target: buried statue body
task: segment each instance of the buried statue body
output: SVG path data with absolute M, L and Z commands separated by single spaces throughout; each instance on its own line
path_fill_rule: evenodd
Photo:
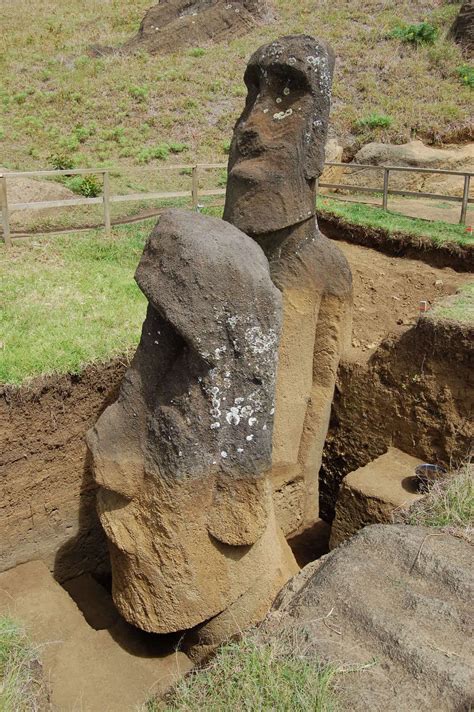
M 230 634 L 261 619 L 279 590 L 298 568 L 285 537 L 315 523 L 318 513 L 318 474 L 340 355 L 349 336 L 352 298 L 350 270 L 342 255 L 318 231 L 315 216 L 315 182 L 323 166 L 333 60 L 326 45 L 307 36 L 283 38 L 257 51 L 249 62 L 245 78 L 249 91 L 246 106 L 234 132 L 229 165 L 229 176 L 224 221 L 175 209 L 165 213 L 148 240 L 135 277 L 149 304 L 139 347 L 122 384 L 118 400 L 105 411 L 88 435 L 98 492 L 98 508 L 111 553 L 114 601 L 125 618 L 141 629 L 163 633 L 197 627 L 189 643 L 201 652 Z

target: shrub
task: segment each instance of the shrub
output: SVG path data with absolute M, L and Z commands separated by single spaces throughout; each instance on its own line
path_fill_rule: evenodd
M 138 163 L 142 164 L 146 164 L 155 159 L 160 160 L 166 160 L 169 156 L 170 149 L 167 143 L 163 143 L 153 147 L 148 147 L 141 149 L 137 152 L 136 157 Z
M 196 47 L 189 50 L 188 54 L 193 57 L 200 57 L 204 55 L 205 54 L 205 50 L 204 49 L 199 47 Z
M 56 153 L 49 156 L 48 160 L 52 167 L 56 170 L 66 170 L 74 168 L 75 162 L 73 158 L 64 153 Z
M 77 194 L 90 198 L 96 197 L 100 195 L 102 191 L 102 187 L 98 178 L 92 174 L 93 175 L 79 176 L 73 176 L 70 178 L 66 179 L 65 184 L 70 190 Z
M 474 66 L 466 65 L 462 65 L 457 68 L 457 72 L 460 78 L 462 84 L 474 88 Z
M 218 177 L 217 182 L 217 186 L 221 188 L 222 188 L 226 187 L 227 183 L 227 171 L 225 170 L 221 170 Z
M 439 34 L 439 30 L 433 25 L 425 21 L 421 22 L 422 23 L 407 25 L 402 25 L 396 28 L 390 33 L 389 37 L 401 40 L 403 42 L 409 43 L 417 45 L 424 44 L 433 44 L 436 40 Z
M 188 150 L 188 148 L 187 144 L 180 142 L 175 142 L 171 141 L 173 142 L 169 142 L 168 146 L 171 153 L 178 154 Z
M 362 129 L 367 128 L 371 129 L 380 128 L 389 128 L 393 123 L 393 119 L 389 116 L 373 112 L 367 116 L 360 119 L 355 122 L 355 127 L 358 129 Z
M 231 145 L 231 141 L 232 140 L 228 139 L 222 142 L 222 150 L 225 154 L 229 154 L 230 152 Z
M 148 96 L 148 88 L 144 86 L 137 86 L 135 85 L 130 87 L 129 92 L 132 97 L 137 101 L 144 102 Z

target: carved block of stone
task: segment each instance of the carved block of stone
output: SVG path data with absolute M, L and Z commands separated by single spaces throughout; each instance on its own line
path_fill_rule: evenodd
M 250 618 L 257 604 L 256 585 L 267 605 L 298 567 L 274 517 L 271 487 L 266 474 L 271 465 L 276 360 L 281 323 L 281 295 L 271 282 L 267 259 L 259 246 L 236 228 L 220 220 L 175 209 L 165 213 L 148 240 L 135 277 L 149 302 L 139 347 L 122 384 L 118 400 L 105 411 L 87 437 L 99 486 L 98 501 L 99 516 L 108 538 L 112 564 L 114 602 L 127 620 L 146 631 L 165 632 L 187 629 L 218 615 L 251 590 Z

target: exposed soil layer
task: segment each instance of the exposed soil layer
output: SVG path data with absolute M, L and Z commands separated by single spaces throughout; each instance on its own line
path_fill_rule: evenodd
M 334 508 L 340 483 L 344 476 L 380 456 L 391 446 L 428 462 L 439 463 L 448 467 L 462 461 L 471 451 L 474 435 L 473 417 L 474 359 L 474 328 L 453 322 L 441 321 L 426 316 L 402 334 L 389 336 L 370 357 L 367 363 L 344 361 L 340 366 L 329 431 L 324 453 L 320 487 L 320 514 L 327 522 L 334 518 Z
M 450 269 L 438 270 L 420 262 L 383 255 L 371 249 L 340 242 L 354 275 L 355 309 L 352 353 L 341 365 L 329 436 L 325 451 L 322 488 L 322 516 L 330 521 L 340 477 L 384 453 L 390 444 L 417 457 L 445 462 L 463 455 L 473 434 L 469 430 L 469 387 L 472 383 L 473 364 L 469 330 L 424 318 L 415 326 L 419 302 L 452 293 L 470 277 Z M 0 387 L 0 571 L 32 559 L 43 559 L 61 582 L 86 572 L 107 575 L 108 559 L 104 538 L 95 513 L 95 489 L 87 462 L 84 435 L 113 396 L 127 365 L 119 359 L 108 364 L 87 367 L 82 374 L 40 378 L 21 388 Z
M 0 469 L 1 494 L 0 501 L 0 571 L 33 559 L 44 559 L 60 581 L 88 571 L 105 572 L 108 567 L 108 557 L 104 538 L 95 513 L 95 490 L 87 459 L 84 435 L 114 394 L 126 368 L 125 362 L 116 360 L 108 364 L 89 366 L 79 375 L 52 376 L 38 379 L 23 388 L 4 387 L 0 389 Z
M 387 255 L 410 258 L 422 261 L 434 267 L 449 267 L 460 272 L 474 272 L 474 245 L 464 246 L 451 242 L 447 242 L 441 245 L 435 245 L 432 240 L 426 237 L 397 233 L 390 235 L 387 231 L 382 229 L 352 224 L 339 217 L 323 212 L 318 212 L 318 222 L 322 232 L 332 239 L 344 241 L 373 248 Z

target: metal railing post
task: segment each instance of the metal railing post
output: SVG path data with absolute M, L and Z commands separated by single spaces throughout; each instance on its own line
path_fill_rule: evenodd
M 199 200 L 199 171 L 197 163 L 192 169 L 192 209 L 196 211 L 198 210 Z
M 470 186 L 470 174 L 465 174 L 464 181 L 464 185 L 462 201 L 460 220 L 459 223 L 462 224 L 466 224 L 467 211 L 468 205 Z
M 103 171 L 103 198 L 104 220 L 105 232 L 106 236 L 110 237 L 111 233 L 111 226 L 110 203 L 110 179 L 108 171 Z
M 388 207 L 388 196 L 389 176 L 389 172 L 390 172 L 388 168 L 385 168 L 384 171 L 383 194 L 383 210 L 387 211 Z
M 0 204 L 2 215 L 3 237 L 4 242 L 7 248 L 11 248 L 12 244 L 10 230 L 9 215 L 7 191 L 7 180 L 5 174 L 0 177 Z

